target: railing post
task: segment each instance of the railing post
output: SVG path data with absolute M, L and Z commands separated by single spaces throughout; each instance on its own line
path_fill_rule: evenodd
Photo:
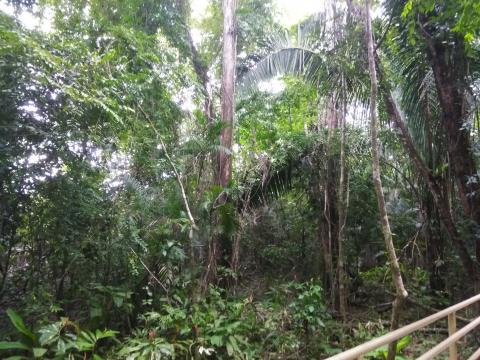
M 456 321 L 456 314 L 457 313 L 453 312 L 448 315 L 448 329 L 449 337 L 453 335 L 456 331 L 457 330 Z M 457 360 L 457 348 L 456 343 L 453 343 L 449 348 L 449 360 Z

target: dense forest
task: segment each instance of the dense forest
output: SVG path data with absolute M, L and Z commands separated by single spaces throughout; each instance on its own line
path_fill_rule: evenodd
M 479 0 L 310 0 L 323 6 L 293 25 L 285 25 L 276 0 L 204 0 L 148 0 L 0 0 L 0 359 L 324 359 L 480 293 L 480 4 Z M 445 321 L 365 355 L 365 359 L 413 359 L 447 335 Z M 465 358 L 480 346 L 479 335 L 466 337 L 458 348 Z

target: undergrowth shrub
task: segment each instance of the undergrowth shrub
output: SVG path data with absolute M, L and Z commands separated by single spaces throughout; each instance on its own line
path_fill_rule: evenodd
M 139 316 L 137 328 L 121 339 L 118 331 L 96 329 L 87 330 L 98 323 L 95 317 L 89 319 L 91 323 L 82 327 L 76 322 L 66 318 L 40 325 L 35 332 L 30 330 L 16 313 L 9 311 L 9 316 L 19 335 L 8 342 L 0 342 L 0 351 L 7 355 L 19 356 L 15 359 L 41 358 L 50 359 L 160 359 L 189 358 L 198 359 L 235 359 L 284 358 L 292 355 L 313 354 L 321 352 L 327 340 L 324 322 L 331 321 L 325 306 L 323 288 L 314 280 L 303 283 L 291 282 L 272 287 L 263 299 L 254 299 L 252 294 L 241 297 L 231 297 L 222 289 L 211 286 L 200 300 L 192 301 L 183 289 L 174 290 L 167 296 L 145 304 L 151 308 Z M 116 297 L 112 304 L 116 311 L 128 303 L 129 294 L 119 293 L 110 289 L 101 289 Z M 129 312 L 129 306 L 123 310 Z
M 310 337 L 315 337 L 320 342 L 325 339 L 321 332 L 330 316 L 326 310 L 322 289 L 314 280 L 301 284 L 292 282 L 272 288 L 264 299 L 255 301 L 252 295 L 241 298 L 229 298 L 224 290 L 214 287 L 210 287 L 205 297 L 199 301 L 193 302 L 180 291 L 175 294 L 158 309 L 147 312 L 140 317 L 141 326 L 117 349 L 117 353 L 132 359 L 147 359 L 162 355 L 165 358 L 183 356 L 188 356 L 198 359 L 213 357 L 217 359 L 252 359 L 266 356 L 281 358 L 290 354 L 306 351 L 304 346 Z

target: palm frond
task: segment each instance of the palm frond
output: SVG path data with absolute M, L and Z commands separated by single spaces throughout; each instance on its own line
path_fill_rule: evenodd
M 255 67 L 248 72 L 239 80 L 238 91 L 240 98 L 256 91 L 259 84 L 270 80 L 278 76 L 291 75 L 298 76 L 302 76 L 314 82 L 317 75 L 319 75 L 324 63 L 319 55 L 315 53 L 311 50 L 298 47 L 288 47 L 279 49 L 273 52 L 257 63 Z
M 305 176 L 305 167 L 312 169 L 311 157 L 313 153 L 317 152 L 323 145 L 323 140 L 317 136 L 304 143 L 295 150 L 287 155 L 285 160 L 277 164 L 270 164 L 261 167 L 260 173 L 254 180 L 242 185 L 246 190 L 241 197 L 242 201 L 238 205 L 250 207 L 256 207 L 261 206 L 284 195 L 290 191 L 295 187 L 298 188 L 299 182 L 306 186 L 307 178 Z
M 240 99 L 244 98 L 258 90 L 258 86 L 275 78 L 287 75 L 300 77 L 317 88 L 319 95 L 324 96 L 342 92 L 347 96 L 347 101 L 352 102 L 358 100 L 365 103 L 368 98 L 369 84 L 365 69 L 364 50 L 358 38 L 361 34 L 357 31 L 346 31 L 346 27 L 349 26 L 345 12 L 330 12 L 326 11 L 313 16 L 298 25 L 296 35 L 283 31 L 271 39 L 270 53 L 239 77 L 237 88 L 237 93 Z
M 415 145 L 421 155 L 428 164 L 433 167 L 438 166 L 445 150 L 442 146 L 445 142 L 441 141 L 442 134 L 440 120 L 440 114 L 439 103 L 433 73 L 424 56 L 424 54 L 415 47 L 408 43 L 406 35 L 402 33 L 392 39 L 395 41 L 395 50 L 387 49 L 387 55 L 391 60 L 391 64 L 394 76 L 399 86 L 396 90 L 396 94 L 402 109 L 404 111 L 406 122 Z

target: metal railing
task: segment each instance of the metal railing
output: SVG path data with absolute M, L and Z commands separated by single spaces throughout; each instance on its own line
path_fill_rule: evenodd
M 480 325 L 480 316 L 472 320 L 469 324 L 457 331 L 456 320 L 456 312 L 457 312 L 479 301 L 480 301 L 480 294 L 464 301 L 438 312 L 420 320 L 393 331 L 387 334 L 369 341 L 356 347 L 328 358 L 327 360 L 361 360 L 364 355 L 383 346 L 391 343 L 446 317 L 448 318 L 448 329 L 449 337 L 420 357 L 416 360 L 423 360 L 432 359 L 437 355 L 448 349 L 449 351 L 449 360 L 458 360 L 456 344 L 459 340 L 470 332 L 475 328 Z M 467 360 L 476 360 L 480 359 L 480 349 L 479 349 Z

